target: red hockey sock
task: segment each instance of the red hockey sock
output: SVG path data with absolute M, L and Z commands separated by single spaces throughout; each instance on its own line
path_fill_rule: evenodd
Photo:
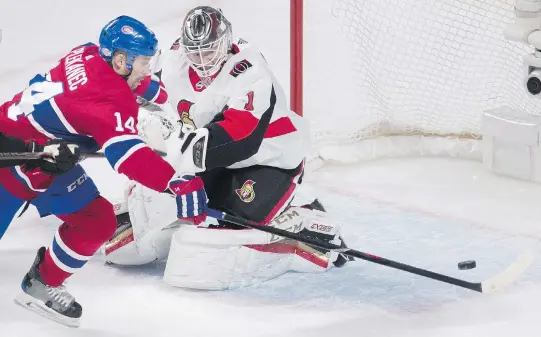
M 42 277 L 46 284 L 55 287 L 61 285 L 66 279 L 85 265 L 86 263 L 101 246 L 103 244 L 112 237 L 116 229 L 116 219 L 112 206 L 107 200 L 100 196 L 88 205 L 79 211 L 72 214 L 58 216 L 64 223 L 59 228 L 54 238 L 53 243 L 47 250 L 44 261 L 40 265 L 40 272 Z

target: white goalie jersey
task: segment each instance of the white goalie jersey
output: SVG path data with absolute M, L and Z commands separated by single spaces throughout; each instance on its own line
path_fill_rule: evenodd
M 233 53 L 218 74 L 214 78 L 202 79 L 189 65 L 183 53 L 179 48 L 177 39 L 169 51 L 164 53 L 159 62 L 163 70 L 162 79 L 166 84 L 169 97 L 170 113 L 177 114 L 184 125 L 191 125 L 195 128 L 208 128 L 210 136 L 207 147 L 206 170 L 218 167 L 240 168 L 258 165 L 263 165 L 286 169 L 296 169 L 308 153 L 310 140 L 307 121 L 288 109 L 286 96 L 261 53 L 241 39 L 233 47 Z

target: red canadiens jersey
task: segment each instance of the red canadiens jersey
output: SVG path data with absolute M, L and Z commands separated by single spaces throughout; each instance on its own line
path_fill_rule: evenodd
M 174 46 L 164 55 L 162 77 L 167 86 L 169 101 L 183 123 L 192 123 L 197 127 L 206 127 L 210 135 L 207 147 L 206 168 L 211 169 L 217 167 L 240 168 L 258 165 L 270 166 L 285 169 L 292 169 L 299 166 L 309 150 L 309 134 L 307 121 L 288 109 L 285 93 L 270 69 L 266 61 L 259 51 L 241 39 L 234 46 L 231 55 L 217 75 L 210 79 L 201 79 L 189 65 L 181 50 Z
M 0 131 L 25 140 L 33 139 L 43 144 L 48 139 L 60 139 L 77 144 L 81 147 L 82 152 L 93 152 L 103 149 L 110 164 L 115 170 L 148 187 L 161 192 L 165 190 L 170 179 L 174 174 L 174 169 L 158 155 L 148 147 L 138 135 L 137 127 L 138 106 L 134 93 L 123 78 L 117 74 L 98 53 L 98 47 L 92 44 L 87 44 L 73 49 L 52 69 L 46 74 L 35 76 L 24 91 L 16 95 L 13 100 L 6 103 L 0 107 Z M 141 83 L 146 88 L 138 88 L 141 94 L 151 98 L 163 98 L 162 87 L 159 83 L 152 84 L 150 77 Z

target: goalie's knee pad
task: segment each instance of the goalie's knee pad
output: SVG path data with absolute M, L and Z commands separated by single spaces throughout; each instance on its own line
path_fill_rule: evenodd
M 121 265 L 143 265 L 167 257 L 171 239 L 174 229 L 165 229 L 148 234 L 136 239 L 132 225 L 129 220 L 129 214 L 125 213 L 117 216 L 118 227 L 113 238 L 106 243 L 102 249 L 102 251 L 106 258 L 106 262 Z
M 257 230 L 249 229 L 236 230 L 232 229 L 218 229 L 190 226 L 181 226 L 173 235 L 163 281 L 174 286 L 197 289 L 220 290 L 252 285 L 280 276 L 288 271 L 305 272 L 322 272 L 328 270 L 339 257 L 338 253 L 324 250 Z M 324 213 L 296 207 L 292 207 L 272 221 L 270 225 L 286 230 L 340 245 L 339 227 L 329 223 Z
M 139 184 L 130 183 L 126 189 L 126 206 L 118 207 L 125 212 L 117 215 L 118 228 L 113 238 L 104 246 L 103 250 L 107 262 L 122 265 L 142 265 L 166 257 L 169 250 L 171 236 L 176 226 L 176 206 L 174 198 L 151 190 Z

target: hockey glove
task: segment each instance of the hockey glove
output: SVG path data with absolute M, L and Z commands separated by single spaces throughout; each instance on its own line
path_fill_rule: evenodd
M 169 189 L 176 196 L 177 210 L 177 215 L 179 219 L 192 222 L 197 225 L 206 220 L 208 208 L 207 203 L 207 197 L 203 182 L 200 177 L 195 176 L 193 175 L 185 174 L 181 176 L 175 176 L 169 183 Z
M 24 166 L 26 170 L 31 170 L 36 168 L 40 168 L 42 172 L 52 175 L 59 175 L 68 171 L 76 165 L 80 159 L 80 151 L 78 146 L 74 144 L 69 144 L 62 140 L 48 140 L 45 146 L 40 145 L 34 142 L 28 142 L 28 148 L 29 152 L 43 152 L 44 154 L 41 159 L 28 161 Z

